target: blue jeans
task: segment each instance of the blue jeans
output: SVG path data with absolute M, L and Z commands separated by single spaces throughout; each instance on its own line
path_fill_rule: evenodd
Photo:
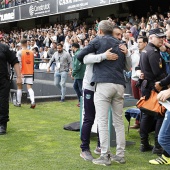
M 65 99 L 66 89 L 66 81 L 68 76 L 68 72 L 64 71 L 62 72 L 55 72 L 54 75 L 54 85 L 58 87 L 60 89 L 61 93 L 61 100 L 64 99 Z
M 166 152 L 170 155 L 170 111 L 167 111 L 165 114 L 165 119 L 164 117 L 163 123 L 160 130 L 158 137 L 158 141 L 159 143 Z
M 80 98 L 82 95 L 82 85 L 83 79 L 74 79 L 74 82 L 73 87 L 77 95 L 79 101 L 80 103 Z
M 54 71 L 55 69 L 56 63 L 52 63 L 51 67 L 50 68 L 51 71 Z

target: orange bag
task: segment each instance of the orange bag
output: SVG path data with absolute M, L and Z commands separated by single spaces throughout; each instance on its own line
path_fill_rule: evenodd
M 159 114 L 164 115 L 165 111 L 166 113 L 166 108 L 159 103 L 157 99 L 157 91 L 156 93 L 153 89 L 151 92 L 150 98 L 147 100 L 145 100 L 145 96 L 140 98 L 140 99 L 137 103 L 136 105 L 141 111 L 142 112 L 146 114 L 148 114 L 152 116 L 155 116 Z

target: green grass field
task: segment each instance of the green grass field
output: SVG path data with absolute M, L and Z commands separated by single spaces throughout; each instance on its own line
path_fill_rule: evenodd
M 148 164 L 148 160 L 158 157 L 150 152 L 144 153 L 139 152 L 140 141 L 138 132 L 135 130 L 130 130 L 129 136 L 127 133 L 127 120 L 125 120 L 126 128 L 126 139 L 129 141 L 133 141 L 137 144 L 126 147 L 126 159 L 127 163 L 123 165 L 115 163 L 108 167 L 100 166 L 84 160 L 79 156 L 80 152 L 80 136 L 79 132 L 75 132 L 63 130 L 63 126 L 72 122 L 79 121 L 79 109 L 76 105 L 77 103 L 76 99 L 71 101 L 66 101 L 65 103 L 53 102 L 41 103 L 37 103 L 37 107 L 34 109 L 30 109 L 29 105 L 23 104 L 21 108 L 14 107 L 11 103 L 10 108 L 10 121 L 8 124 L 8 131 L 7 135 L 0 136 L 0 170 L 96 170 L 105 170 L 103 169 L 112 170 L 161 170 L 159 169 L 169 170 L 170 167 L 165 165 L 156 166 Z M 94 157 L 96 158 L 99 157 L 92 152 L 96 146 L 96 137 L 94 136 L 91 140 L 91 150 Z M 116 149 L 112 146 L 111 150 L 114 154 Z M 153 134 L 151 134 L 151 142 L 153 145 Z M 131 120 L 131 124 L 133 124 L 134 120 Z

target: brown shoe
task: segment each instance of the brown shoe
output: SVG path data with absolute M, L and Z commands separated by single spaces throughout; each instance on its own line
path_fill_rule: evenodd
M 34 104 L 33 102 L 30 107 L 30 108 L 34 109 L 36 106 L 35 102 Z
M 140 125 L 139 124 L 135 124 L 132 126 L 130 126 L 130 129 L 139 129 L 140 127 Z
M 80 103 L 79 104 L 78 102 L 77 107 L 80 107 Z

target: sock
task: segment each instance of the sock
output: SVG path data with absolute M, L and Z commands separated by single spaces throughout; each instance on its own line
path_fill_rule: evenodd
M 34 92 L 32 88 L 28 89 L 28 90 L 30 97 L 31 103 L 32 105 L 35 101 L 34 96 Z
M 20 104 L 21 104 L 22 91 L 21 89 L 17 89 L 17 103 Z

